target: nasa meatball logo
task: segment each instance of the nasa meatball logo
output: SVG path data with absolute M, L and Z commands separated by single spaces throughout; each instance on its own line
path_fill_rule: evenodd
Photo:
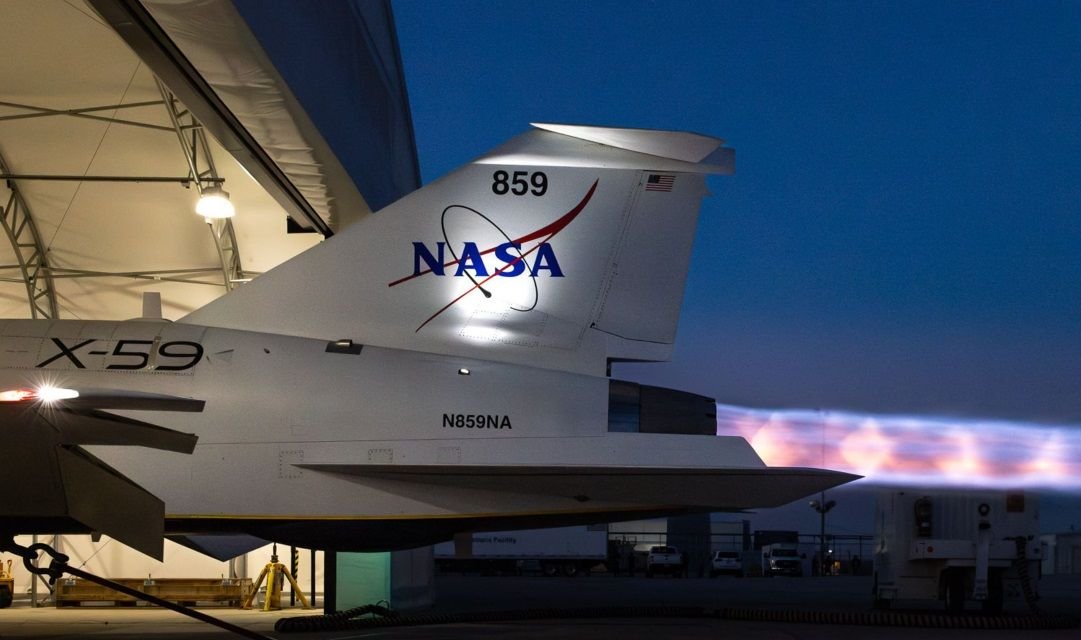
M 539 278 L 562 278 L 566 276 L 551 240 L 568 226 L 586 207 L 595 193 L 598 181 L 594 182 L 582 199 L 571 209 L 544 226 L 512 239 L 493 218 L 474 208 L 460 204 L 453 204 L 444 208 L 440 216 L 440 226 L 443 240 L 432 244 L 417 240 L 411 243 L 413 273 L 387 284 L 390 288 L 424 277 L 468 280 L 470 286 L 428 317 L 415 329 L 417 333 L 441 314 L 468 296 L 478 292 L 486 298 L 492 298 L 492 291 L 502 279 L 528 278 L 532 285 L 532 296 L 526 300 L 510 304 L 513 311 L 528 312 L 536 308 L 540 295 Z M 463 228 L 478 229 L 486 230 L 485 239 L 465 237 L 458 230 Z M 511 190 L 503 193 L 523 195 Z M 493 191 L 502 195 L 494 186 Z

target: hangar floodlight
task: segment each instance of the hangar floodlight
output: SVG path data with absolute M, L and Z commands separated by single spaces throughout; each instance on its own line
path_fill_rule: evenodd
M 217 185 L 205 188 L 202 192 L 196 207 L 196 213 L 208 219 L 219 219 L 230 218 L 235 215 L 235 208 L 229 199 L 229 194 Z

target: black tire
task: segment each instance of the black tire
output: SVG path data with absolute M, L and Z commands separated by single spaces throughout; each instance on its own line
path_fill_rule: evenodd
M 541 570 L 543 575 L 549 577 L 553 577 L 559 574 L 559 566 L 551 562 L 546 562 L 541 564 Z
M 563 565 L 562 570 L 563 574 L 567 577 L 576 577 L 579 573 L 579 568 L 577 564 L 573 562 L 568 562 Z

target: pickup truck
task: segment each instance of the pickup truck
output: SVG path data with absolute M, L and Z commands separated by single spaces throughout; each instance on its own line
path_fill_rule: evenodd
M 775 543 L 762 548 L 762 567 L 763 575 L 767 577 L 781 575 L 798 577 L 803 575 L 802 568 L 802 557 L 794 543 Z
M 657 573 L 667 573 L 674 576 L 679 577 L 683 575 L 685 568 L 682 556 L 677 547 L 657 545 L 649 548 L 648 554 L 646 560 L 646 576 L 651 577 Z

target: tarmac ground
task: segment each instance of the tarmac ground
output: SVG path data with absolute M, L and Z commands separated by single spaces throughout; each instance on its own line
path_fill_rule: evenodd
M 599 609 L 612 606 L 636 613 L 651 607 L 741 608 L 769 612 L 830 612 L 859 614 L 870 610 L 871 579 L 861 577 L 672 579 L 623 578 L 604 576 L 571 578 L 442 576 L 436 578 L 436 605 L 428 612 L 432 617 L 473 615 L 477 613 L 548 609 Z M 457 638 L 596 640 L 614 638 L 625 640 L 746 638 L 753 640 L 809 640 L 918 638 L 922 640 L 996 638 L 1078 639 L 1081 629 L 1005 630 L 846 625 L 716 619 L 705 617 L 586 617 L 519 620 L 510 615 L 498 621 L 485 621 L 482 616 L 473 622 L 296 633 L 274 632 L 275 622 L 282 617 L 305 616 L 314 612 L 295 609 L 271 613 L 207 607 L 201 611 L 272 638 L 303 640 L 352 640 L 362 638 L 434 640 Z M 0 610 L 0 639 L 28 638 L 65 640 L 77 638 L 166 640 L 175 638 L 216 639 L 237 637 L 178 614 L 153 607 L 118 608 L 85 606 L 74 608 L 33 608 L 17 600 L 12 608 Z M 1081 614 L 1081 576 L 1048 576 L 1042 581 L 1040 606 L 1048 613 L 1063 615 Z M 902 612 L 941 609 L 932 603 L 900 603 Z M 1027 612 L 1019 602 L 1008 606 L 1007 613 L 1020 616 Z

